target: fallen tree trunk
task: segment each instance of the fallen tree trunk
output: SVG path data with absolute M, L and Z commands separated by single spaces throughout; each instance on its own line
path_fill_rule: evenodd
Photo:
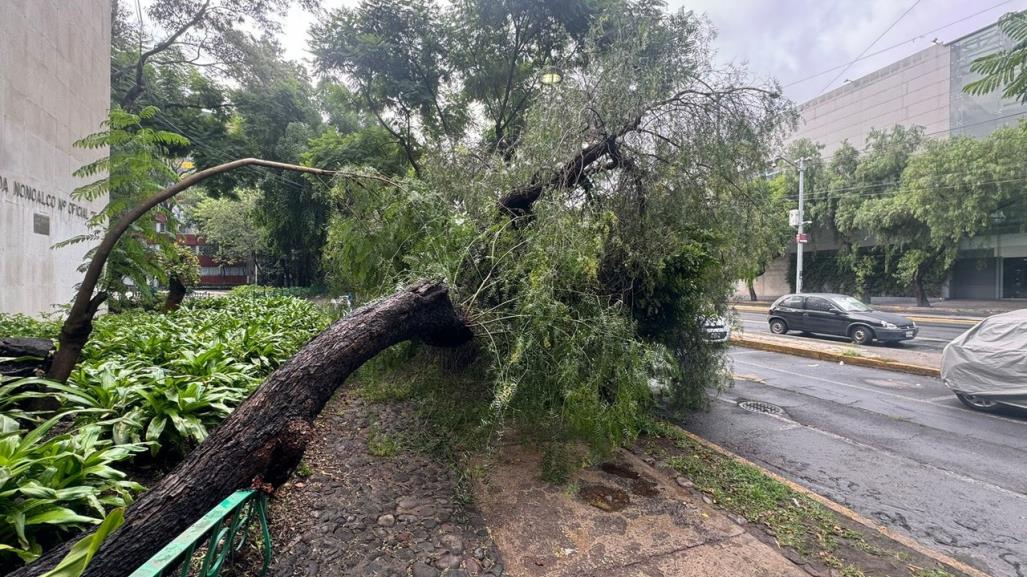
M 11 377 L 21 377 L 36 376 L 38 371 L 46 371 L 49 366 L 54 348 L 53 342 L 49 339 L 35 338 L 0 338 L 0 359 L 10 359 L 8 360 L 0 360 L 0 375 Z
M 446 288 L 442 284 L 422 282 L 406 288 L 381 301 L 366 306 L 341 319 L 311 341 L 268 378 L 265 383 L 176 468 L 126 510 L 124 525 L 109 537 L 90 564 L 84 576 L 115 577 L 128 574 L 232 492 L 258 482 L 276 485 L 286 480 L 291 469 L 298 464 L 310 434 L 312 422 L 347 376 L 380 351 L 405 340 L 420 340 L 436 346 L 456 346 L 471 340 L 472 334 L 453 307 Z M 36 576 L 50 569 L 66 553 L 66 547 L 52 551 L 36 562 L 12 574 L 17 577 Z

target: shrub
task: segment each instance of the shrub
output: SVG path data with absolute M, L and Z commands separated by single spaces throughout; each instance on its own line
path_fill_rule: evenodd
M 130 460 L 142 453 L 172 461 L 200 442 L 272 372 L 329 323 L 329 315 L 311 302 L 285 296 L 242 291 L 228 296 L 187 300 L 180 310 L 166 314 L 138 310 L 100 316 L 79 365 L 65 384 L 39 379 L 8 379 L 0 381 L 0 569 L 13 568 L 17 557 L 26 562 L 75 531 L 100 522 L 109 508 L 127 504 L 142 487 L 126 478 Z M 58 324 L 22 316 L 0 316 L 0 326 L 20 336 L 53 336 Z M 61 405 L 55 414 L 41 415 L 25 410 L 26 401 L 41 396 L 53 396 Z M 70 431 L 53 435 L 61 420 Z M 49 420 L 33 424 L 47 415 Z
M 113 467 L 144 448 L 138 444 L 117 444 L 103 437 L 101 428 L 94 425 L 85 426 L 71 433 L 46 438 L 63 415 L 58 415 L 31 429 L 24 428 L 11 418 L 0 414 L 0 550 L 15 554 L 24 561 L 30 561 L 39 555 L 45 546 L 51 545 L 70 533 L 100 522 L 110 507 L 126 506 L 142 486 L 127 479 L 125 474 Z

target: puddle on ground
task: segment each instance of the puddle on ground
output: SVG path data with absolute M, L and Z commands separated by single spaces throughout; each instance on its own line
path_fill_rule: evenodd
M 601 510 L 608 512 L 616 512 L 621 510 L 631 503 L 628 494 L 624 490 L 614 487 L 598 484 L 585 484 L 579 490 L 578 495 L 585 502 Z

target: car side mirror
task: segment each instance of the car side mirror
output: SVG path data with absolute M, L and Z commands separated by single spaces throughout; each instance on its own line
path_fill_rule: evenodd
M 831 313 L 837 315 L 843 314 L 842 313 L 842 311 L 840 309 L 831 307 L 830 311 Z

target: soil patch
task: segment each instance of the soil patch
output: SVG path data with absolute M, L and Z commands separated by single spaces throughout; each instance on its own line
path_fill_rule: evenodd
M 625 508 L 630 503 L 630 499 L 628 495 L 624 490 L 600 484 L 585 484 L 580 489 L 578 493 L 580 498 L 592 506 L 604 511 L 611 512 L 619 511 Z

